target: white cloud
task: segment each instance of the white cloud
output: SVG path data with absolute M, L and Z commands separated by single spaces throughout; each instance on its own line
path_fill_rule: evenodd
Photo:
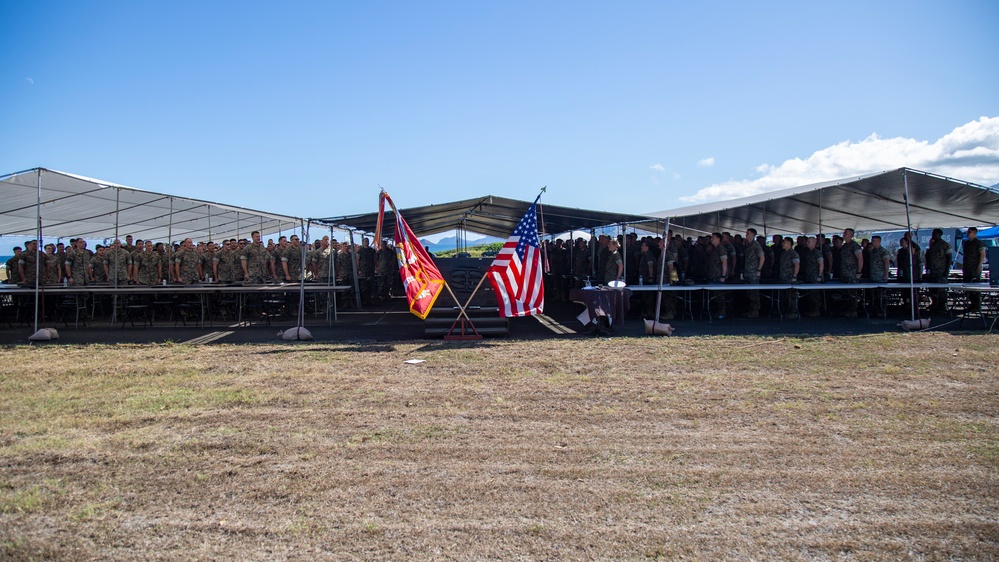
M 883 139 L 874 134 L 859 142 L 846 141 L 818 151 L 804 159 L 795 158 L 776 165 L 764 164 L 755 169 L 762 177 L 748 180 L 733 180 L 708 186 L 681 200 L 693 203 L 699 203 L 748 196 L 770 191 L 905 167 L 917 169 L 988 186 L 999 182 L 999 117 L 982 117 L 957 128 L 934 142 L 901 137 Z
M 660 163 L 657 163 L 650 166 L 650 169 L 657 171 L 661 173 L 665 173 L 666 169 L 664 165 Z
M 715 162 L 715 157 L 708 157 L 697 161 L 697 167 L 710 167 L 714 166 Z

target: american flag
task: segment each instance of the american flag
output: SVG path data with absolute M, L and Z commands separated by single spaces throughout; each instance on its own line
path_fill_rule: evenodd
M 537 218 L 536 207 L 540 194 L 517 226 L 488 269 L 487 274 L 496 294 L 501 317 L 517 317 L 543 313 L 544 303 L 543 277 L 540 244 L 537 232 Z

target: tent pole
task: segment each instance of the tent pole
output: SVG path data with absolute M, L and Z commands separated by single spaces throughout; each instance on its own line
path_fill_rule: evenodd
M 121 260 L 121 246 L 120 243 L 114 257 L 114 279 L 113 286 L 114 290 L 112 294 L 112 313 L 109 327 L 113 327 L 116 320 L 116 316 L 118 303 L 118 269 L 119 263 L 117 260 Z M 119 240 L 119 224 L 120 202 L 120 188 L 115 188 L 116 198 L 115 223 L 115 240 Z
M 39 285 L 40 261 L 38 258 L 38 246 L 41 242 L 41 217 L 40 213 L 41 199 L 41 168 L 36 168 L 37 199 L 36 206 L 36 238 L 35 259 L 36 265 L 34 295 L 35 300 L 34 305 L 34 332 L 38 332 L 39 302 Z
M 335 266 L 335 261 L 334 257 L 335 253 L 339 251 L 332 247 L 333 241 L 335 240 L 333 227 L 331 225 L 330 230 L 331 249 L 328 260 L 329 264 L 329 277 L 325 282 L 331 285 L 335 285 L 336 281 Z M 333 311 L 332 321 L 330 320 L 329 311 L 329 306 L 327 306 L 327 319 L 330 321 L 330 325 L 337 320 L 337 296 L 335 292 L 332 293 Z
M 569 261 L 569 271 L 570 277 L 574 275 L 574 250 L 575 244 L 573 235 L 574 231 L 570 230 L 568 239 L 569 245 L 570 260 Z M 575 287 L 570 286 L 569 288 L 570 290 Z
M 298 327 L 302 327 L 304 323 L 304 301 L 305 272 L 306 242 L 308 235 L 306 230 L 304 221 L 300 221 L 300 227 L 303 235 L 300 244 L 301 251 L 300 270 L 300 294 L 298 310 Z
M 626 281 L 627 278 L 627 269 L 628 265 L 627 252 L 627 239 L 626 224 L 621 224 L 622 231 L 622 250 L 623 272 L 623 276 Z
M 909 268 L 909 277 L 911 309 L 911 320 L 915 321 L 917 308 L 916 303 L 916 296 L 914 292 L 914 257 L 912 254 L 915 242 L 912 236 L 912 231 L 910 219 L 908 186 L 906 169 L 903 169 L 903 175 L 904 197 L 906 213 L 906 220 L 907 232 L 910 237 L 909 239 L 908 250 L 910 254 L 908 258 Z
M 358 310 L 361 310 L 361 298 L 357 267 L 357 254 L 354 248 L 354 238 L 353 236 L 354 230 L 348 230 L 349 238 L 349 253 L 352 269 L 352 273 L 355 292 L 355 302 Z
M 115 221 L 115 239 L 119 239 L 119 223 L 120 201 L 120 188 L 115 188 L 116 198 Z
M 595 278 L 596 277 L 597 257 L 597 244 L 595 239 L 595 229 L 591 228 L 590 232 L 591 236 L 591 244 L 590 242 L 591 256 L 590 277 Z M 592 279 L 591 280 L 592 285 Z
M 211 205 L 207 205 L 208 209 L 208 234 L 207 238 L 208 238 L 206 242 L 211 242 L 212 240 L 211 229 Z
M 765 239 L 769 240 L 769 236 L 767 231 L 766 210 L 766 202 L 764 201 L 762 206 L 763 212 L 763 235 Z
M 822 199 L 823 191 L 819 189 L 819 211 L 818 209 L 819 215 L 819 235 L 823 235 L 822 218 L 822 206 L 823 208 Z
M 659 322 L 661 307 L 663 284 L 663 280 L 665 269 L 667 247 L 670 241 L 665 237 L 668 230 L 668 226 L 669 218 L 667 217 L 664 222 L 664 232 L 662 237 L 664 242 L 664 246 L 660 255 L 660 271 L 658 277 L 658 286 L 655 309 L 655 315 L 653 319 L 653 325 Z
M 172 248 L 172 229 L 173 207 L 173 197 L 169 197 L 170 207 L 170 220 L 168 226 L 168 244 L 171 250 Z
M 236 212 L 237 217 L 236 236 L 237 242 L 240 238 L 240 231 L 241 223 L 239 213 L 239 211 Z

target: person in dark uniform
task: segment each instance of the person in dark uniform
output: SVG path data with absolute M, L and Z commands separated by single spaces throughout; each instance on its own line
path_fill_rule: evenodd
M 943 231 L 938 228 L 933 230 L 926 254 L 926 264 L 928 272 L 928 281 L 932 283 L 947 283 L 948 281 L 951 264 L 953 260 L 953 251 L 951 245 L 943 239 Z M 947 289 L 931 289 L 932 301 L 931 312 L 947 314 Z
M 977 228 L 973 227 L 968 229 L 967 238 L 963 243 L 963 263 L 962 270 L 964 283 L 980 282 L 982 278 L 982 274 L 986 251 L 986 246 L 981 240 L 977 238 Z M 976 292 L 968 292 L 968 298 L 970 307 L 970 311 L 980 311 L 980 295 Z
M 801 263 L 798 253 L 793 248 L 794 240 L 789 237 L 785 237 L 783 241 L 783 250 L 781 254 L 779 266 L 779 276 L 778 281 L 783 284 L 796 283 Z M 796 319 L 799 317 L 797 303 L 797 290 L 793 288 L 782 290 L 782 296 L 784 308 L 787 312 L 785 315 L 788 319 Z

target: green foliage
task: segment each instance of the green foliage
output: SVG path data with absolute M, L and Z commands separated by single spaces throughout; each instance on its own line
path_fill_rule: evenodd
M 492 243 L 469 247 L 465 250 L 473 257 L 482 257 L 483 252 L 493 251 L 494 252 L 499 252 L 504 243 L 502 242 L 496 242 Z M 450 258 L 455 257 L 456 251 L 454 250 L 448 250 L 436 253 L 435 256 L 439 258 Z

